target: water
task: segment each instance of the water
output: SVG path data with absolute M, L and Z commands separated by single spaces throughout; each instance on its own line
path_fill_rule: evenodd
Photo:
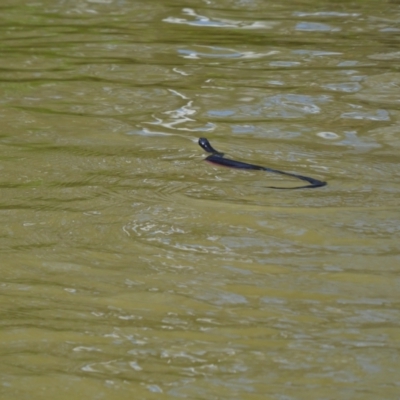
M 207 399 L 399 399 L 399 212 L 400 175 L 397 166 L 400 76 L 398 42 L 400 8 L 398 2 L 250 1 L 159 1 L 2 1 L 0 84 L 0 223 L 2 316 L 0 334 L 1 369 L 0 392 L 6 399 L 69 399 L 74 396 L 91 399 L 147 399 L 170 398 Z M 260 172 L 219 168 L 203 162 L 204 153 L 196 143 L 198 137 L 207 137 L 215 147 L 233 158 L 329 181 L 326 188 L 298 191 L 272 190 L 265 187 L 297 185 L 297 181 Z

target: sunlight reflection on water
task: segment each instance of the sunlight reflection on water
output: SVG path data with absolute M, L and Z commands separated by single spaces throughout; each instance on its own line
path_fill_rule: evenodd
M 398 106 L 398 52 L 393 49 L 399 8 L 394 2 L 378 6 L 370 0 L 355 4 L 243 1 L 195 2 L 185 9 L 169 2 L 130 2 L 111 0 L 22 2 L 7 0 L 3 6 L 1 87 L 0 190 L 3 314 L 1 336 L 4 375 L 1 379 L 4 398 L 13 399 L 88 397 L 115 399 L 169 397 L 234 399 L 244 398 L 299 399 L 344 398 L 397 398 L 397 370 L 399 237 Z M 316 190 L 293 191 L 271 190 L 267 186 L 293 183 L 288 179 L 268 173 L 220 168 L 204 162 L 205 154 L 197 144 L 198 136 L 207 136 L 218 149 L 235 159 L 326 179 L 329 186 Z

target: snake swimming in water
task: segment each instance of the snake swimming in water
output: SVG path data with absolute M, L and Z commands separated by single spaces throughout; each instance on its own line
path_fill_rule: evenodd
M 309 183 L 309 185 L 294 187 L 280 187 L 270 186 L 267 188 L 282 189 L 292 189 L 315 188 L 321 187 L 327 185 L 327 183 L 313 178 L 297 174 L 282 171 L 270 168 L 247 163 L 230 159 L 224 157 L 224 153 L 222 153 L 214 149 L 206 138 L 200 138 L 197 143 L 208 153 L 212 153 L 205 160 L 214 164 L 232 168 L 254 170 L 261 170 L 274 173 L 296 178 Z

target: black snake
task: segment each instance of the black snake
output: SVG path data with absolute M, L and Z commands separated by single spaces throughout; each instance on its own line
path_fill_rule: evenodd
M 287 176 L 296 178 L 309 183 L 309 185 L 294 187 L 277 187 L 271 186 L 268 188 L 281 189 L 292 189 L 315 188 L 321 187 L 327 185 L 327 183 L 313 178 L 297 174 L 282 171 L 270 168 L 247 163 L 230 159 L 224 157 L 224 153 L 222 153 L 214 149 L 206 138 L 199 138 L 198 143 L 206 152 L 211 153 L 205 160 L 212 163 L 227 167 L 242 169 L 259 170 L 275 173 Z

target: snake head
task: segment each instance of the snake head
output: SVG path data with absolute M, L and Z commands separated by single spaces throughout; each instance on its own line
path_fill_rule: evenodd
M 206 152 L 210 153 L 223 157 L 224 153 L 222 153 L 214 149 L 206 138 L 199 138 L 198 143 Z

